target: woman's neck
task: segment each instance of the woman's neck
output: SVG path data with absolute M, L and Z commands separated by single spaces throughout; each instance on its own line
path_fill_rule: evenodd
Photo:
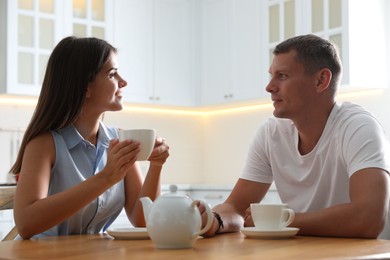
M 83 138 L 96 146 L 97 142 L 97 138 L 100 122 L 100 120 L 89 120 L 81 117 L 75 121 L 74 125 L 77 130 Z

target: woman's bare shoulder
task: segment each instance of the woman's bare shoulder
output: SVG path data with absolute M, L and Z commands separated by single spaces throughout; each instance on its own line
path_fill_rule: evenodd
M 27 143 L 26 148 L 26 150 L 30 150 L 31 149 L 36 152 L 40 153 L 49 152 L 54 152 L 55 148 L 54 147 L 54 141 L 52 136 L 50 132 L 45 132 L 35 137 Z

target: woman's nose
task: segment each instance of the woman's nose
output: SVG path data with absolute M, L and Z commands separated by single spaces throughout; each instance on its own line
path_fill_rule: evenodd
M 124 88 L 123 87 L 127 86 L 127 81 L 125 80 L 121 77 L 119 79 L 119 84 L 120 88 Z

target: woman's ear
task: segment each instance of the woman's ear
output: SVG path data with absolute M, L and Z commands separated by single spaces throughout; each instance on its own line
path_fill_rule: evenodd
M 318 77 L 317 78 L 317 89 L 320 93 L 321 92 L 325 90 L 328 89 L 329 86 L 332 78 L 332 73 L 329 69 L 325 68 L 323 69 L 322 69 L 317 73 Z
M 91 95 L 90 91 L 90 87 L 88 85 L 86 93 L 86 98 L 89 98 Z

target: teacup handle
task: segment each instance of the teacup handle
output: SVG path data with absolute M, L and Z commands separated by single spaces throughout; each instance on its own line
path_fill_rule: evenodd
M 204 205 L 206 210 L 207 216 L 207 223 L 204 228 L 194 234 L 193 237 L 201 235 L 210 229 L 210 228 L 213 223 L 214 217 L 214 213 L 213 215 L 212 210 L 210 206 L 206 202 L 199 200 L 198 200 L 200 203 Z M 195 201 L 191 203 L 193 207 L 197 207 L 196 205 L 196 201 Z
M 283 217 L 283 224 L 285 227 L 291 224 L 295 217 L 295 212 L 291 209 L 286 208 L 282 209 L 284 219 Z M 288 215 L 288 218 L 286 219 L 285 215 Z

